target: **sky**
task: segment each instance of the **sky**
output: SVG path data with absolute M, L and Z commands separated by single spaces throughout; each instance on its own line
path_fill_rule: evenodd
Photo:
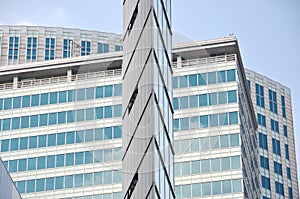
M 294 129 L 296 140 L 296 149 L 298 164 L 298 178 L 300 174 L 300 134 L 296 133 L 300 131 L 300 99 L 300 60 L 300 0 L 254 0 L 250 1 L 232 0 L 173 0 L 172 3 L 172 23 L 174 35 L 181 35 L 180 39 L 188 41 L 218 38 L 226 36 L 233 33 L 238 39 L 243 61 L 245 67 L 273 79 L 290 88 L 292 93 L 292 102 L 294 122 Z M 123 0 L 87 0 L 83 1 L 75 0 L 28 0 L 24 1 L 18 0 L 0 0 L 0 24 L 34 25 L 77 28 L 117 33 L 122 33 L 122 4 Z

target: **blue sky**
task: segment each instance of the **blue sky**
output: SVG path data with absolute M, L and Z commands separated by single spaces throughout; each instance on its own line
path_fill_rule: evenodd
M 233 33 L 237 36 L 241 50 L 244 66 L 277 81 L 290 88 L 292 92 L 292 101 L 294 121 L 294 127 L 296 139 L 296 150 L 298 163 L 300 159 L 300 134 L 296 135 L 300 128 L 299 120 L 300 116 L 300 82 L 299 78 L 300 74 L 300 0 L 291 0 L 287 1 L 281 0 L 254 0 L 250 1 L 232 0 L 177 0 L 173 2 L 173 31 L 179 33 L 189 40 L 199 40 L 223 37 Z M 0 0 L 0 24 L 15 24 L 52 26 L 71 27 L 104 31 L 118 33 L 122 33 L 122 0 L 87 0 L 83 1 L 75 0 L 29 0 L 25 1 L 13 0 Z M 300 169 L 298 169 L 298 175 L 300 175 Z

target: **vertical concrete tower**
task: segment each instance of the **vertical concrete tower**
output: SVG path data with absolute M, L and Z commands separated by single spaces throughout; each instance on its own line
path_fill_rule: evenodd
M 122 164 L 123 168 L 123 198 L 134 198 L 138 199 L 143 198 L 175 198 L 173 174 L 173 160 L 174 152 L 172 144 L 173 142 L 173 118 L 172 95 L 172 70 L 171 65 L 172 61 L 171 46 L 172 48 L 171 15 L 171 0 L 124 0 L 123 4 L 124 36 L 123 49 L 124 53 L 123 62 L 123 156 Z

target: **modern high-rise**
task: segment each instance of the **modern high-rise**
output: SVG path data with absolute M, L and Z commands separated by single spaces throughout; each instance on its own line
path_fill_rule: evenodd
M 258 131 L 260 154 L 260 161 L 262 184 L 262 192 L 265 199 L 270 198 L 299 198 L 297 171 L 297 167 L 295 149 L 295 144 L 293 122 L 291 99 L 291 93 L 290 89 L 283 85 L 255 72 L 250 70 L 246 70 L 246 74 L 253 104 L 257 115 L 258 123 Z
M 171 0 L 160 1 L 154 0 L 141 1 L 131 0 L 126 0 L 123 4 L 123 33 L 124 37 L 123 42 L 123 63 L 122 67 L 123 103 L 123 111 L 122 115 L 123 123 L 123 146 L 122 169 L 123 195 L 124 199 L 135 198 L 166 198 L 171 199 L 175 198 L 173 168 L 174 149 L 173 148 L 173 118 L 172 95 L 172 43 L 171 20 Z
M 173 91 L 172 95 L 174 114 L 174 173 L 176 198 L 262 198 L 262 196 L 270 198 L 299 198 L 298 193 L 297 176 L 293 126 L 289 89 L 256 73 L 244 70 L 236 37 L 225 37 L 225 38 L 173 45 L 172 59 Z M 122 138 L 126 132 L 122 132 L 122 103 L 124 94 L 132 96 L 130 92 L 122 91 L 122 78 L 123 52 L 120 51 L 61 59 L 57 57 L 53 60 L 10 65 L 6 64 L 0 67 L 0 155 L 5 165 L 23 198 L 40 198 L 117 199 L 122 198 L 122 171 L 123 143 Z M 266 103 L 265 108 L 259 108 L 256 104 L 256 96 L 263 97 Z M 255 94 L 255 83 L 264 86 L 264 94 Z M 274 111 L 275 103 L 278 113 L 268 113 L 270 100 Z M 277 93 L 274 97 L 269 100 L 269 89 Z M 265 144 L 262 137 L 267 137 L 268 150 L 262 148 Z M 250 82 L 251 98 L 247 88 L 247 78 Z M 1 51 L 9 51 L 9 46 L 2 45 Z M 284 191 L 284 196 L 276 194 L 282 187 Z M 281 171 L 278 163 L 282 165 L 282 175 L 277 174 Z M 1 38 L 8 41 L 9 34 Z M 278 141 L 280 148 L 281 156 L 278 155 Z M 281 95 L 284 96 L 284 107 L 282 104 Z M 275 130 L 277 125 L 279 129 L 279 135 Z M 282 117 L 282 112 L 286 113 L 286 118 Z M 291 179 L 287 180 L 290 172 Z M 27 38 L 25 33 L 22 38 Z M 268 162 L 263 158 L 269 158 Z M 139 86 L 138 95 L 141 91 Z

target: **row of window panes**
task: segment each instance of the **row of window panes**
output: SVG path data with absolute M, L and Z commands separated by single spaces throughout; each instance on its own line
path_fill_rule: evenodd
M 9 40 L 9 45 L 8 60 L 17 60 L 19 56 L 19 37 L 10 37 Z
M 264 87 L 262 85 L 256 84 L 255 83 L 256 89 L 256 105 L 261 106 L 259 107 L 265 108 L 264 93 Z
M 173 102 L 174 108 L 175 110 L 179 109 L 183 109 L 199 107 L 204 106 L 210 106 L 220 104 L 233 103 L 237 102 L 237 95 L 236 90 L 231 90 L 233 91 L 221 92 L 210 93 L 208 94 L 194 95 L 177 98 L 173 98 Z
M 174 141 L 174 146 L 176 155 L 184 153 L 187 153 L 201 151 L 207 151 L 209 150 L 220 149 L 239 146 L 240 143 L 239 138 L 239 134 L 231 134 L 229 135 L 224 135 L 207 137 L 190 139 Z
M 285 119 L 286 117 L 286 112 L 285 101 L 285 97 L 283 96 L 281 96 L 282 112 L 282 115 Z
M 193 129 L 199 129 L 211 127 L 216 127 L 221 126 L 238 124 L 238 112 L 231 112 L 227 113 L 213 114 L 209 115 L 197 116 L 188 118 L 184 118 L 174 119 L 174 131 L 188 130 Z
M 264 115 L 257 113 L 258 126 L 259 125 L 266 127 L 266 117 Z
M 269 99 L 270 111 L 274 113 L 278 114 L 277 105 L 277 99 L 276 92 L 269 89 Z
M 211 159 L 200 160 L 189 162 L 191 161 L 181 162 L 175 163 L 174 169 L 175 171 L 175 176 L 181 176 L 197 174 L 211 172 L 215 172 L 233 170 L 240 169 L 241 167 L 240 160 L 240 156 L 234 156 L 230 157 L 227 157 Z
M 28 37 L 27 40 L 27 55 L 26 57 L 27 61 L 35 61 L 37 58 L 37 38 L 35 37 Z
M 270 182 L 270 178 L 266 177 L 262 175 L 261 178 L 262 187 L 267 189 L 270 190 L 271 188 Z
M 18 190 L 21 194 L 24 193 L 40 192 L 47 191 L 56 190 L 72 188 L 76 188 L 86 186 L 94 186 L 104 184 L 120 183 L 122 179 L 121 171 L 117 170 L 111 170 L 107 171 L 91 173 L 78 174 L 65 176 L 61 176 L 46 178 L 37 179 L 21 181 L 16 182 L 16 187 L 17 185 Z
M 280 141 L 276 139 L 272 138 L 272 147 L 273 153 L 277 154 L 277 155 L 281 156 Z
M 272 119 L 270 119 L 271 129 L 271 130 L 276 132 L 279 133 L 279 126 L 278 122 Z
M 269 159 L 263 156 L 260 156 L 260 164 L 261 168 L 263 168 L 269 170 Z
M 173 89 L 190 87 L 197 86 L 207 85 L 219 83 L 230 82 L 236 81 L 236 70 L 234 69 L 232 70 L 222 71 L 205 73 L 188 75 L 183 76 L 173 77 Z
M 67 199 L 122 199 L 122 193 L 120 192 L 116 192 L 112 193 L 101 194 L 89 195 L 83 196 L 68 198 L 64 198 Z
M 7 168 L 9 172 L 19 172 L 35 170 L 54 168 L 71 166 L 85 164 L 89 164 L 103 162 L 117 161 L 121 160 L 122 153 L 121 148 L 111 148 L 109 149 L 101 149 L 93 151 L 78 152 L 72 153 L 44 156 L 25 159 L 11 160 L 4 164 L 8 166 Z
M 53 113 L 49 113 L 37 115 L 26 116 L 10 118 L 0 120 L 0 130 L 4 131 L 9 130 L 28 128 L 51 125 L 63 124 L 76 122 L 89 121 L 99 119 L 117 117 L 121 116 L 122 109 L 121 105 L 110 106 L 100 107 L 85 109 L 66 111 Z
M 81 89 L 64 91 L 47 93 L 33 95 L 19 96 L 17 97 L 0 99 L 0 110 L 5 110 L 30 107 L 46 105 L 53 104 L 70 102 L 86 100 L 101 98 L 116 96 L 122 96 L 122 84 L 116 84 L 114 85 L 102 86 L 86 88 Z
M 13 151 L 18 150 L 25 150 L 27 149 L 38 148 L 56 146 L 68 144 L 71 144 L 85 142 L 91 142 L 101 140 L 113 139 L 117 139 L 122 137 L 122 126 L 112 126 L 114 127 L 109 127 L 93 129 L 90 129 L 78 131 L 66 132 L 54 134 L 42 135 L 27 137 L 9 139 L 1 140 L 0 143 L 1 147 L 1 152 Z
M 284 196 L 284 185 L 282 183 L 275 181 L 275 189 L 276 193 Z
M 196 198 L 202 196 L 207 196 L 223 194 L 228 194 L 242 192 L 242 180 L 240 179 L 236 179 L 234 180 L 227 180 L 217 181 L 202 183 L 189 184 L 183 185 L 179 185 L 175 186 L 176 198 Z

